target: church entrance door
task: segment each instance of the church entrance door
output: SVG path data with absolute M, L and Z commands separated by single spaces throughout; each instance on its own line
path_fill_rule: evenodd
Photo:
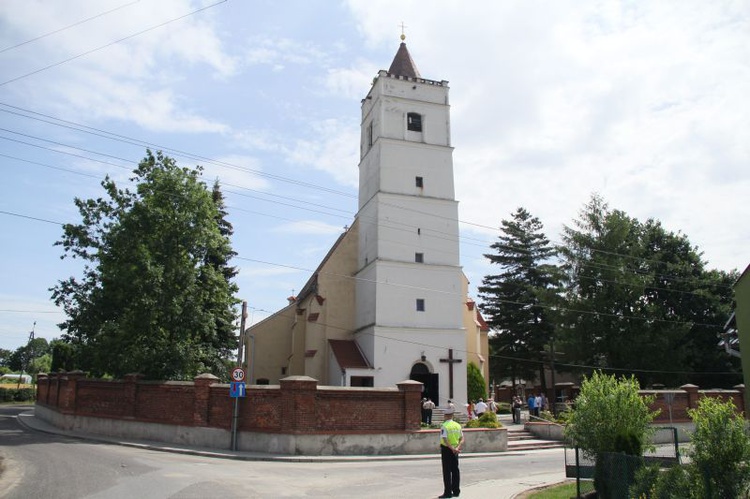
M 440 405 L 439 396 L 439 375 L 435 373 L 431 373 L 428 367 L 423 363 L 417 363 L 412 368 L 409 379 L 423 383 L 423 392 L 422 397 L 430 398 L 436 405 Z

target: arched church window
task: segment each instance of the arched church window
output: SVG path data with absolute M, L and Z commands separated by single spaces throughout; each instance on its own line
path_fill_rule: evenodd
M 419 363 L 414 364 L 411 370 L 411 375 L 421 375 L 430 374 L 430 371 L 427 365 L 423 364 L 425 363 L 417 362 Z
M 422 132 L 422 117 L 419 113 L 409 112 L 407 115 L 407 128 L 409 131 Z

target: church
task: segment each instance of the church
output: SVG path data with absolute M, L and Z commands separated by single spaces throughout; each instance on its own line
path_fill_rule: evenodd
M 361 124 L 358 209 L 354 222 L 342 233 L 297 296 L 290 297 L 286 307 L 245 330 L 245 358 L 250 384 L 276 384 L 286 376 L 305 375 L 316 379 L 323 386 L 392 387 L 409 378 L 423 383 L 424 395 L 443 407 L 451 400 L 461 409 L 467 400 L 467 367 L 470 362 L 476 364 L 488 382 L 489 378 L 488 328 L 467 290 L 469 283 L 459 263 L 458 203 L 455 198 L 448 81 L 422 78 L 401 36 L 401 43 L 389 69 L 379 71 L 361 105 Z

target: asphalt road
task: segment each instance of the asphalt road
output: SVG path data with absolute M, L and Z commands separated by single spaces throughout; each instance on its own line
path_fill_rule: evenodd
M 0 497 L 9 499 L 124 498 L 241 498 L 290 497 L 437 497 L 442 491 L 440 464 L 436 454 L 436 459 L 339 462 L 305 462 L 246 461 L 187 455 L 99 443 L 24 429 L 15 418 L 18 413 L 31 410 L 30 406 L 0 406 Z M 510 497 L 521 489 L 535 485 L 543 476 L 547 480 L 556 473 L 563 475 L 563 450 L 554 450 L 499 454 L 495 457 L 465 458 L 461 461 L 463 498 Z

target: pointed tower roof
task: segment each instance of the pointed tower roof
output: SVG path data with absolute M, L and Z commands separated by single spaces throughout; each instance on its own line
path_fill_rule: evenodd
M 413 78 L 422 78 L 406 46 L 405 42 L 402 41 L 390 67 L 388 71 L 391 75 Z

